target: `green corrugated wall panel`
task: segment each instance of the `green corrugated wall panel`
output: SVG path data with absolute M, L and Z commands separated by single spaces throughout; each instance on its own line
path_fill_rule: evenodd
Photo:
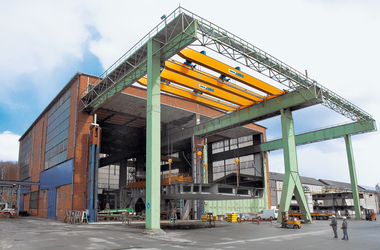
M 258 212 L 265 208 L 264 206 L 265 204 L 263 197 L 258 199 L 254 199 L 236 200 L 232 200 L 210 201 L 205 201 L 205 206 L 206 212 L 214 213 L 213 214 L 214 216 L 218 215 L 222 215 L 229 211 L 234 211 L 240 213 L 247 213 Z

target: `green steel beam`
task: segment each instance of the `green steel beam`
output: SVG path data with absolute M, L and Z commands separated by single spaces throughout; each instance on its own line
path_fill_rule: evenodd
M 289 211 L 291 200 L 294 192 L 298 204 L 302 214 L 305 215 L 305 220 L 311 221 L 310 212 L 299 175 L 298 171 L 298 167 L 296 147 L 294 129 L 294 124 L 292 116 L 290 109 L 281 109 L 281 122 L 283 141 L 285 173 L 284 178 L 282 190 L 279 210 L 279 214 L 285 211 Z M 282 216 L 278 216 L 278 222 L 282 222 Z
M 112 80 L 109 76 L 105 75 L 101 82 L 91 89 L 89 89 L 87 94 L 81 99 L 84 106 L 83 111 L 93 111 L 100 107 L 103 104 L 107 102 L 114 96 L 142 77 L 147 74 L 147 58 L 138 64 L 134 66 L 130 71 L 116 68 L 109 74 L 111 74 L 118 70 L 122 76 L 117 79 L 119 80 Z M 156 53 L 160 54 L 161 61 L 165 61 L 196 40 L 197 21 L 193 20 L 190 24 L 185 27 L 182 27 L 182 31 L 172 39 L 165 43 L 160 42 L 160 48 Z M 128 64 L 128 58 L 118 67 L 122 68 L 126 64 Z M 146 43 L 140 46 L 143 52 Z M 101 88 L 101 90 L 97 90 L 97 88 Z M 144 55 L 140 56 L 144 58 Z M 122 71 L 128 71 L 125 73 Z
M 376 131 L 376 125 L 374 120 L 367 121 L 361 121 L 332 127 L 318 130 L 296 135 L 295 141 L 297 146 L 306 144 L 316 142 L 338 138 L 343 137 L 346 135 L 350 135 L 364 133 L 374 131 Z M 275 140 L 263 143 L 260 145 L 262 151 L 270 151 L 277 150 L 282 148 L 282 139 L 277 139 L 279 140 Z
M 173 143 L 184 141 L 192 137 L 193 135 L 205 137 L 232 128 L 245 125 L 279 115 L 282 108 L 289 108 L 292 110 L 296 110 L 318 104 L 322 102 L 321 94 L 318 88 L 312 86 L 312 87 L 288 93 L 278 97 L 278 99 L 271 99 L 267 101 L 236 111 L 230 113 L 189 128 L 173 133 Z M 163 145 L 166 143 L 164 140 Z
M 349 168 L 351 183 L 352 192 L 353 196 L 355 211 L 355 216 L 357 219 L 361 219 L 361 212 L 359 196 L 357 180 L 355 164 L 354 159 L 352 144 L 351 137 L 350 135 L 344 135 L 345 142 L 347 155 Z
M 248 107 L 214 119 L 210 120 L 192 128 L 192 133 L 196 136 L 206 136 L 235 127 L 241 126 L 279 115 L 281 109 L 285 109 L 290 108 L 291 110 L 295 110 L 321 103 L 322 101 L 317 88 L 311 86 L 310 88 L 292 92 L 278 97 L 278 99 L 271 99 L 265 102 Z
M 148 55 L 147 62 L 148 60 L 147 79 L 147 118 L 146 141 L 147 139 L 146 148 L 146 229 L 152 230 L 156 229 L 160 229 L 160 208 L 161 204 L 160 193 L 160 172 L 161 154 L 160 150 L 161 138 L 160 139 L 161 131 L 161 109 L 160 86 L 161 82 L 160 75 L 160 55 L 156 53 L 160 47 L 160 43 L 152 39 L 148 43 Z

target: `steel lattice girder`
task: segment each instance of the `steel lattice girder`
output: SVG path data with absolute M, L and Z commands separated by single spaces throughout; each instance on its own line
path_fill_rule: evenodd
M 147 74 L 147 43 L 150 38 L 159 41 L 161 44 L 161 48 L 155 54 L 160 54 L 160 59 L 163 63 L 165 61 L 196 40 L 197 21 L 183 13 L 175 18 L 160 31 L 152 38 L 150 33 L 142 39 L 146 42 L 141 44 L 139 43 L 128 52 L 127 53 L 129 56 L 121 62 L 120 61 L 116 62 L 117 66 L 111 66 L 112 71 L 109 70 L 99 78 L 103 79 L 94 86 L 87 89 L 86 90 L 81 99 L 83 106 L 82 110 L 87 111 L 91 111 L 96 109 L 109 100 L 116 94 L 122 91 L 130 85 L 142 77 Z M 170 26 L 169 32 L 164 29 L 169 29 Z M 169 41 L 167 37 L 171 38 Z
M 364 133 L 374 131 L 376 130 L 375 120 L 371 120 L 369 121 L 360 121 L 352 123 L 336 126 L 324 129 L 318 130 L 296 135 L 295 141 L 297 146 L 315 142 L 333 139 L 342 137 L 346 135 L 350 135 Z M 282 148 L 282 139 L 277 139 L 279 140 L 275 140 L 263 143 L 260 145 L 262 151 L 270 151 L 277 150 Z
M 220 27 L 190 12 L 194 18 L 198 20 L 198 42 L 202 45 L 250 68 L 282 84 L 285 84 L 290 88 L 294 90 L 305 87 L 316 86 L 322 90 L 323 95 L 323 105 L 337 112 L 354 121 L 361 120 L 373 120 L 372 116 L 363 110 L 311 79 L 267 53 L 261 50 L 244 40 L 232 34 Z

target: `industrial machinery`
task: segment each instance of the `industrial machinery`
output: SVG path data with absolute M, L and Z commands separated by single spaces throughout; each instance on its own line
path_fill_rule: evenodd
M 98 218 L 101 219 L 101 218 L 107 220 L 120 220 L 120 222 L 123 218 L 123 214 L 126 213 L 130 214 L 134 210 L 131 208 L 123 208 L 119 209 L 111 209 L 100 211 L 98 213 Z M 144 217 L 140 216 L 134 216 L 137 218 L 141 219 Z
M 328 220 L 331 216 L 335 214 L 334 212 L 328 211 L 316 211 L 318 212 L 310 213 L 310 214 L 313 220 Z M 300 219 L 302 219 L 302 214 L 300 214 Z
M 372 220 L 376 221 L 376 215 L 373 209 L 364 209 L 365 219 L 366 220 L 372 221 Z
M 297 211 L 285 211 L 287 212 L 282 212 L 282 223 L 281 228 L 287 228 L 300 229 L 301 227 L 301 223 L 300 218 L 301 214 Z
M 0 203 L 0 214 L 3 216 L 8 217 L 6 218 L 13 217 L 16 213 L 15 209 L 9 208 L 8 209 L 8 204 L 6 203 Z

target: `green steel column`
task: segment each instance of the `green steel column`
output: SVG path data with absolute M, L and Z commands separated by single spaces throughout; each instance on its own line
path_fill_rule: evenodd
M 281 109 L 281 120 L 283 143 L 283 150 L 285 170 L 285 174 L 284 179 L 279 210 L 279 214 L 285 211 L 289 211 L 291 200 L 294 192 L 298 204 L 302 214 L 305 215 L 303 218 L 310 221 L 311 219 L 310 213 L 307 202 L 299 175 L 298 170 L 298 165 L 296 148 L 294 128 L 294 124 L 291 111 L 288 109 Z M 280 215 L 278 218 L 278 222 L 282 222 L 282 218 Z
M 146 134 L 147 138 L 146 147 L 146 229 L 160 229 L 160 160 L 161 128 L 160 93 L 160 59 L 159 55 L 154 55 L 160 48 L 160 43 L 152 39 L 148 42 L 147 75 L 147 121 Z
M 271 204 L 268 203 L 268 189 L 270 186 L 268 188 L 267 176 L 267 165 L 265 156 L 265 152 L 262 152 L 262 156 L 263 168 L 263 177 L 264 191 L 263 195 L 264 205 L 265 209 L 269 209 L 271 208 Z
M 354 203 L 355 209 L 355 217 L 358 219 L 362 218 L 361 217 L 361 210 L 359 196 L 357 180 L 354 158 L 352 146 L 351 136 L 349 135 L 344 135 L 345 142 L 347 154 L 349 169 L 350 173 L 351 185 Z
M 207 164 L 207 169 L 204 167 L 203 168 L 203 183 L 208 183 L 208 162 L 207 155 L 208 151 L 207 142 L 207 138 L 204 139 L 203 157 L 203 166 L 206 166 L 204 165 Z

